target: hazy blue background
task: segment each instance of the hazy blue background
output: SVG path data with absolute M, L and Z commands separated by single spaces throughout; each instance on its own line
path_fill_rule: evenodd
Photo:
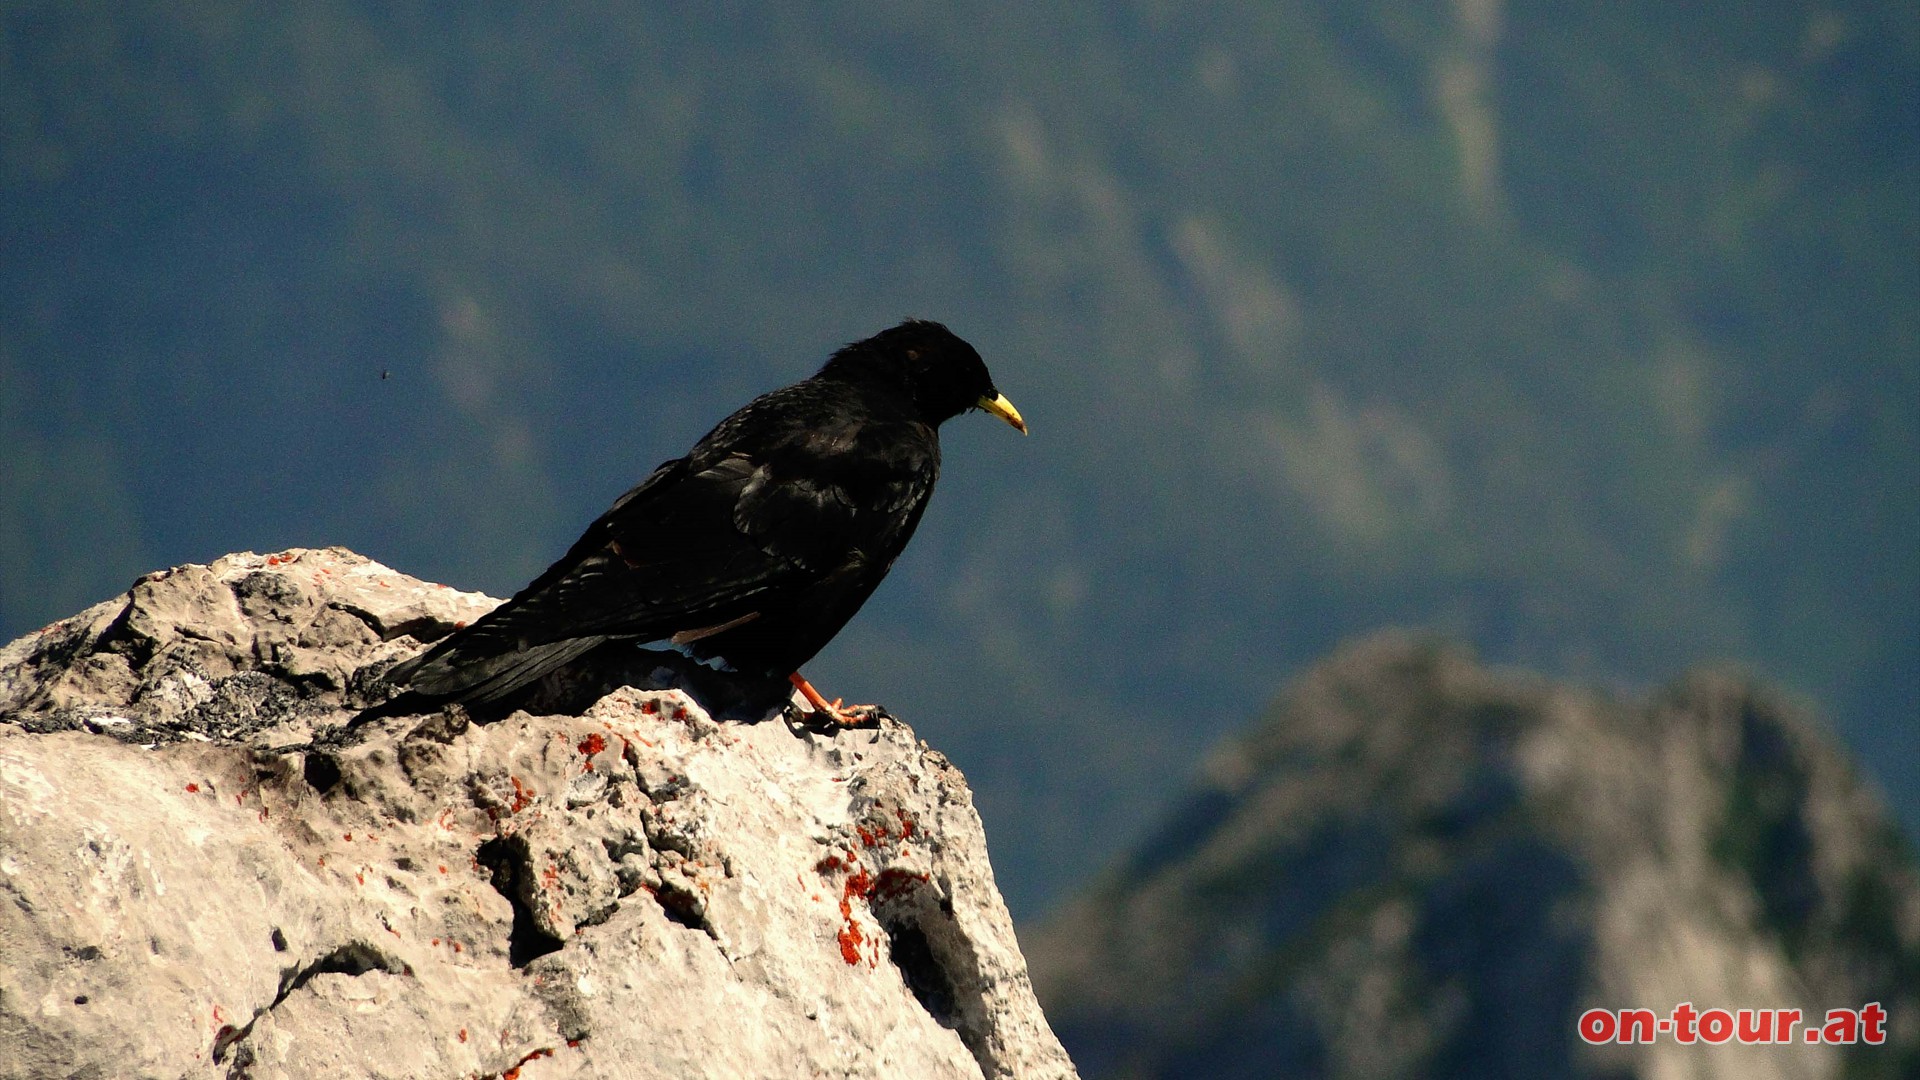
M 140 571 L 237 550 L 344 544 L 407 572 L 504 596 L 542 568 L 620 491 L 753 394 L 810 373 L 832 348 L 911 314 L 943 320 L 976 344 L 1035 431 L 1025 440 L 978 416 L 949 425 L 944 483 L 917 541 L 872 606 L 808 673 L 832 693 L 888 703 L 973 779 L 1015 914 L 1033 917 L 1143 828 L 1209 742 L 1251 718 L 1284 677 L 1343 638 L 1387 623 L 1433 627 L 1472 642 L 1487 658 L 1632 687 L 1712 657 L 1745 661 L 1818 699 L 1912 825 L 1920 820 L 1920 16 L 1912 0 L 1776 3 L 1306 0 L 1280 5 L 825 4 L 774 13 L 749 5 L 489 5 L 481 15 L 434 4 L 10 3 L 0 9 L 0 638 L 117 593 Z

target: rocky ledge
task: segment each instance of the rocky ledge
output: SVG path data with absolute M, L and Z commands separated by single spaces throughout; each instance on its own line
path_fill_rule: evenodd
M 613 690 L 576 715 L 514 715 L 483 725 L 454 710 L 349 723 L 364 708 L 369 677 L 496 602 L 411 578 L 340 548 L 236 555 L 143 577 L 128 593 L 0 649 L 0 1076 L 316 1077 L 1073 1076 L 1073 1068 L 1038 1007 L 963 776 L 901 723 L 830 733 L 781 722 L 717 723 L 681 691 Z

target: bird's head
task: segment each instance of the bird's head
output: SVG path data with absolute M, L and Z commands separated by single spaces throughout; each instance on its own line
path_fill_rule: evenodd
M 884 385 L 909 398 L 925 420 L 935 425 L 976 407 L 996 415 L 1024 434 L 1028 430 L 1018 410 L 995 386 L 977 350 L 938 322 L 910 319 L 867 339 L 845 346 L 834 354 L 820 372 L 820 377 Z

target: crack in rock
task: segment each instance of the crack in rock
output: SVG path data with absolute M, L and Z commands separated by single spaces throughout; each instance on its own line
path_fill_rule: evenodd
M 489 871 L 491 884 L 511 905 L 513 915 L 509 941 L 509 960 L 513 967 L 524 968 L 535 959 L 561 949 L 566 942 L 544 928 L 534 912 L 538 882 L 532 872 L 529 845 L 522 836 L 501 836 L 483 843 L 474 855 L 477 863 Z
M 245 1026 L 226 1025 L 217 1032 L 211 1053 L 214 1064 L 223 1062 L 227 1054 L 237 1046 L 242 1047 L 229 1072 L 230 1080 L 239 1080 L 253 1060 L 244 1045 L 260 1018 L 270 1013 L 286 1001 L 291 994 L 307 985 L 315 977 L 322 974 L 340 974 L 356 977 L 376 970 L 395 975 L 414 976 L 412 968 L 366 942 L 352 941 L 339 946 L 309 963 L 284 969 L 276 995 L 268 1005 L 257 1008 Z M 276 928 L 276 947 L 284 939 Z M 242 1054 L 247 1058 L 243 1065 Z

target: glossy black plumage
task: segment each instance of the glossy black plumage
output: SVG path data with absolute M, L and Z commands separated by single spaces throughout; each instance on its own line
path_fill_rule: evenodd
M 839 350 L 814 377 L 757 398 L 716 426 L 686 456 L 663 464 L 592 524 L 565 556 L 498 609 L 390 672 L 387 680 L 429 698 L 478 704 L 498 701 L 609 640 L 670 641 L 698 658 L 754 679 L 783 680 L 826 645 L 870 596 L 913 534 L 939 475 L 938 425 L 971 407 L 988 407 L 1024 431 L 1023 422 L 994 386 L 977 351 L 938 323 L 912 320 Z

